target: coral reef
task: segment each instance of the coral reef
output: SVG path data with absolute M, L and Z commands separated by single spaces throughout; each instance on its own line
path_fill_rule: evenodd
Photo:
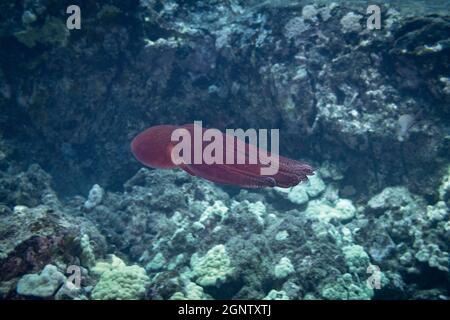
M 231 195 L 212 183 L 198 179 L 180 171 L 159 171 L 142 169 L 124 184 L 124 192 L 104 192 L 103 201 L 86 213 L 84 208 L 85 198 L 78 196 L 62 202 L 56 198 L 59 208 L 51 225 L 35 223 L 49 216 L 48 207 L 42 205 L 32 208 L 17 205 L 12 212 L 1 214 L 2 226 L 14 226 L 28 244 L 26 234 L 44 237 L 65 225 L 65 233 L 72 234 L 72 245 L 61 247 L 65 254 L 58 258 L 57 252 L 47 253 L 41 242 L 33 256 L 16 242 L 17 234 L 11 235 L 4 231 L 2 267 L 2 286 L 5 296 L 43 296 L 16 288 L 19 278 L 26 279 L 25 273 L 40 272 L 50 262 L 57 265 L 62 274 L 68 264 L 81 264 L 84 268 L 80 289 L 61 284 L 45 297 L 59 299 L 216 299 L 220 298 L 259 299 L 359 299 L 408 298 L 438 298 L 448 295 L 449 268 L 448 261 L 449 209 L 445 201 L 441 200 L 430 206 L 423 197 L 413 194 L 404 187 L 389 187 L 362 205 L 353 204 L 351 200 L 340 198 L 333 186 L 337 181 L 326 175 L 321 179 L 322 191 L 304 203 L 292 202 L 287 195 L 295 188 L 282 194 L 279 190 L 245 191 Z M 372 264 L 381 269 L 380 288 L 371 288 L 366 285 Z M 97 236 L 95 232 L 105 235 L 106 243 Z M 107 260 L 102 260 L 106 253 L 115 253 Z M 16 272 L 8 276 L 7 266 Z M 307 191 L 310 186 L 305 184 L 301 187 Z M 435 282 L 429 284 L 430 273 Z M 125 259 L 138 264 L 131 266 Z M 41 175 L 40 179 L 47 180 L 47 175 Z M 15 268 L 21 260 L 22 268 Z M 445 175 L 442 179 L 444 186 L 447 179 Z M 74 256 L 67 261 L 67 254 Z
M 274 274 L 275 278 L 279 279 L 283 279 L 295 272 L 294 267 L 291 262 L 289 258 L 285 257 L 283 257 L 275 267 L 274 270 Z
M 98 4 L 83 0 L 82 33 L 64 29 L 64 16 L 58 15 L 47 1 L 26 1 L 20 7 L 0 3 L 0 45 L 7 50 L 0 50 L 0 271 L 0 299 L 8 299 L 362 299 L 450 299 L 450 121 L 450 37 L 450 23 L 447 16 L 404 13 L 389 6 L 383 7 L 382 30 L 365 30 L 365 9 L 358 1 L 353 4 L 311 3 L 305 5 L 298 1 L 199 1 L 193 2 L 108 0 Z M 282 153 L 292 158 L 309 160 L 317 169 L 310 181 L 288 189 L 247 190 L 213 184 L 177 170 L 155 170 L 140 168 L 129 150 L 129 142 L 140 130 L 157 123 L 181 124 L 203 119 L 208 128 L 281 128 Z
M 86 202 L 84 203 L 84 207 L 86 210 L 90 210 L 101 203 L 102 199 L 103 199 L 104 191 L 99 185 L 95 184 L 89 192 L 88 198 Z
M 135 300 L 144 298 L 149 280 L 144 269 L 136 265 L 128 266 L 121 260 L 114 256 L 112 263 L 106 266 L 101 264 L 95 266 L 95 272 L 100 273 L 100 278 L 92 291 L 92 299 L 99 300 Z
M 234 269 L 231 264 L 231 262 L 224 245 L 219 244 L 210 249 L 203 257 L 198 257 L 194 254 L 191 258 L 191 265 L 196 283 L 203 287 L 214 286 L 219 286 L 227 280 L 233 273 Z
M 66 281 L 66 277 L 62 273 L 58 271 L 56 266 L 49 264 L 42 270 L 40 274 L 28 274 L 23 276 L 19 281 L 17 285 L 17 293 L 21 295 L 43 298 L 51 297 L 55 294 L 57 289 Z
M 325 285 L 321 292 L 321 296 L 326 299 L 333 300 L 370 300 L 373 296 L 373 290 L 366 287 L 365 283 L 359 284 L 352 278 L 352 275 L 347 273 L 338 278 L 335 283 Z
M 0 218 L 0 279 L 2 286 L 0 292 L 2 298 L 13 297 L 17 294 L 13 290 L 22 275 L 43 272 L 41 276 L 31 276 L 22 281 L 21 289 L 17 293 L 32 292 L 33 288 L 26 286 L 48 280 L 49 272 L 56 273 L 56 268 L 65 275 L 70 265 L 79 265 L 89 266 L 95 258 L 95 254 L 101 257 L 105 252 L 107 245 L 104 237 L 93 223 L 80 215 L 76 216 L 66 211 L 64 207 L 50 186 L 49 176 L 38 165 L 33 165 L 27 171 L 12 175 L 4 173 L 0 179 L 1 190 L 8 196 L 1 199 L 5 200 Z M 34 296 L 44 297 L 37 294 L 24 294 Z M 48 297 L 53 296 L 51 292 Z M 46 268 L 46 273 L 42 271 Z M 41 290 L 36 287 L 37 291 Z

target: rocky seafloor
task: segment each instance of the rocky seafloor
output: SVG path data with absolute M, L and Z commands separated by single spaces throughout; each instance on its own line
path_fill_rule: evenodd
M 198 1 L 82 1 L 82 30 L 68 31 L 65 27 L 65 1 L 35 1 L 1 2 L 0 8 L 0 57 L 0 297 L 6 299 L 450 299 L 450 18 L 443 12 L 431 14 L 382 5 L 383 29 L 370 31 L 365 28 L 366 9 L 358 2 L 353 4 L 294 1 Z M 206 127 L 229 128 L 281 128 L 281 150 L 284 155 L 309 162 L 318 169 L 309 182 L 290 189 L 249 190 L 216 185 L 178 170 L 143 169 L 132 156 L 128 143 L 138 132 L 151 125 L 161 123 L 182 124 L 202 119 Z M 370 280 L 379 280 L 379 285 L 367 285 Z

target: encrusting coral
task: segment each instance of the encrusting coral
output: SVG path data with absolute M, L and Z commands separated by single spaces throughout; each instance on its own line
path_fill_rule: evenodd
M 100 278 L 98 282 L 95 286 L 92 292 L 92 299 L 99 300 L 135 300 L 145 298 L 146 287 L 149 283 L 149 278 L 146 274 L 145 269 L 136 265 L 128 266 L 120 259 L 113 255 L 110 263 L 106 262 L 98 262 L 92 271 L 100 274 Z

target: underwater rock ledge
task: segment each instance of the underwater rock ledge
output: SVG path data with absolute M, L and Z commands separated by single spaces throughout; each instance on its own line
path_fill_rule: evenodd
M 372 33 L 363 29 L 364 8 L 357 3 L 349 7 L 329 3 L 305 6 L 300 2 L 292 2 L 286 7 L 279 3 L 256 5 L 243 1 L 226 4 L 218 1 L 157 5 L 158 1 L 133 1 L 128 4 L 113 0 L 108 0 L 98 10 L 86 5 L 83 15 L 83 32 L 71 32 L 61 41 L 47 42 L 44 32 L 30 49 L 17 34 L 25 30 L 41 30 L 53 19 L 62 19 L 43 3 L 34 7 L 5 7 L 0 11 L 9 18 L 0 24 L 0 41 L 7 50 L 2 50 L 0 62 L 2 124 L 0 132 L 14 156 L 27 166 L 37 161 L 53 176 L 56 190 L 62 194 L 72 195 L 86 192 L 95 182 L 116 190 L 139 168 L 129 149 L 129 140 L 151 124 L 166 123 L 182 124 L 202 119 L 207 127 L 230 128 L 281 128 L 281 145 L 289 157 L 321 161 L 339 159 L 342 171 L 365 182 L 352 187 L 366 200 L 389 185 L 406 185 L 414 192 L 436 200 L 436 188 L 449 156 L 449 104 L 450 100 L 449 16 L 413 16 L 382 5 L 383 25 L 381 30 Z M 402 130 L 401 115 L 416 117 L 418 122 L 406 132 Z M 36 17 L 30 24 L 28 17 L 30 12 Z M 49 30 L 58 30 L 58 24 Z M 2 119 L 15 119 L 14 123 Z

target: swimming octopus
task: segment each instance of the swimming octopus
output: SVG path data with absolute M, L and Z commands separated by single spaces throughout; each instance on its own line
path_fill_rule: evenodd
M 194 129 L 195 125 L 189 124 L 184 126 L 164 125 L 159 125 L 151 127 L 140 133 L 132 140 L 131 149 L 135 157 L 143 164 L 149 167 L 160 169 L 170 169 L 178 167 L 192 175 L 220 184 L 225 184 L 248 188 L 279 187 L 286 188 L 294 186 L 303 181 L 307 181 L 309 175 L 314 175 L 314 170 L 310 165 L 280 156 L 275 157 L 272 161 L 277 161 L 278 171 L 272 175 L 265 175 L 261 174 L 261 169 L 268 166 L 267 162 L 263 163 L 258 158 L 257 162 L 250 163 L 249 158 L 249 153 L 261 151 L 256 146 L 245 143 L 240 140 L 241 146 L 245 144 L 245 149 L 241 148 L 237 149 L 237 138 L 233 136 L 231 139 L 235 139 L 234 150 L 230 150 L 230 146 L 224 143 L 223 146 L 223 152 L 224 158 L 229 151 L 236 158 L 239 153 L 247 160 L 243 163 L 234 162 L 230 165 L 226 160 L 221 163 L 213 163 L 209 164 L 203 163 L 197 164 L 189 162 L 189 163 L 174 164 L 172 151 L 177 142 L 171 140 L 171 136 L 175 129 L 185 129 L 194 137 Z M 221 133 L 224 141 L 231 138 L 228 134 Z M 202 148 L 206 147 L 205 141 L 202 141 Z M 206 129 L 202 129 L 204 134 Z

